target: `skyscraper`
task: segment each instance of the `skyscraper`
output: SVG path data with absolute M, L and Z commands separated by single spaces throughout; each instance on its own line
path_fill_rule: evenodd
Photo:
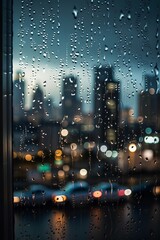
M 70 75 L 63 79 L 62 94 L 62 115 L 63 119 L 65 116 L 68 120 L 70 122 L 74 120 L 74 117 L 80 113 L 80 110 L 81 106 L 80 101 L 77 96 L 77 91 L 78 85 L 76 76 Z
M 157 90 L 157 83 L 156 76 L 152 75 L 148 75 L 148 74 L 144 76 L 145 90 L 147 92 L 151 92 L 151 90 L 153 94 L 153 90 L 156 94 Z
M 140 115 L 143 119 L 143 124 L 144 122 L 145 126 L 149 126 L 155 129 L 155 130 L 159 130 L 160 128 L 160 115 L 159 111 L 160 93 L 158 92 L 157 91 L 157 80 L 155 76 L 149 75 L 145 75 L 144 80 L 145 86 L 145 90 L 139 94 L 139 117 Z
M 21 76 L 21 72 L 17 72 L 16 75 L 15 79 L 13 83 L 13 119 L 15 122 L 20 121 L 24 119 L 24 115 L 25 99 L 24 100 L 25 93 L 24 95 L 25 87 L 25 83 Z
M 40 122 L 42 120 L 44 120 L 44 96 L 43 91 L 39 85 L 38 85 L 35 90 L 34 95 L 33 93 L 33 97 L 32 104 L 33 102 L 32 109 L 33 110 L 31 110 L 35 119 L 35 121 Z
M 100 67 L 96 67 L 95 70 L 95 86 L 94 105 L 94 109 L 95 117 L 94 121 L 95 127 L 95 136 L 97 144 L 106 144 L 107 148 L 110 149 L 117 149 L 118 137 L 119 115 L 119 97 L 120 83 L 114 80 L 113 73 L 113 68 L 111 67 L 102 66 Z

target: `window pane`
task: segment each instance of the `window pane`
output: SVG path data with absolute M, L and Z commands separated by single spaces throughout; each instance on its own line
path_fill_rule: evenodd
M 135 228 L 142 239 L 152 235 L 156 238 L 160 234 L 157 228 L 157 214 L 160 209 L 159 203 L 160 191 L 159 173 L 160 167 L 159 136 L 160 138 L 159 93 L 159 16 L 160 4 L 158 0 L 152 1 L 109 0 L 63 1 L 58 0 L 38 1 L 14 0 L 14 4 L 13 85 L 13 146 L 14 176 L 15 228 L 15 233 L 18 240 L 27 236 L 31 239 L 83 239 L 116 239 L 116 234 L 118 230 L 123 238 L 135 238 Z M 149 228 L 145 225 L 147 218 Z

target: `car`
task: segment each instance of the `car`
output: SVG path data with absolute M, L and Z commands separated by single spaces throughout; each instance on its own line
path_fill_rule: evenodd
M 52 195 L 54 191 L 55 190 L 53 190 L 46 186 L 41 184 L 32 184 L 30 185 L 24 189 L 19 190 L 15 190 L 13 194 L 13 198 L 14 206 L 34 206 L 45 205 L 49 203 L 52 203 Z
M 71 204 L 74 205 L 80 205 L 87 204 L 89 201 L 90 186 L 89 185 L 86 181 L 75 181 L 73 182 L 69 182 L 60 190 L 54 192 L 54 196 L 53 194 L 52 197 L 53 201 L 56 206 L 61 205 Z
M 107 182 L 101 182 L 96 185 L 92 187 L 92 196 L 93 202 L 101 202 L 101 203 L 109 201 L 113 201 L 126 200 L 130 197 L 132 193 L 131 189 L 126 186 L 121 185 L 117 183 Z

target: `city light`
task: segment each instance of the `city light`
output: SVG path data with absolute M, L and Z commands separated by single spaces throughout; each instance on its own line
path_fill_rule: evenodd
M 80 175 L 83 177 L 87 176 L 87 170 L 85 169 L 81 169 L 80 171 Z
M 61 203 L 66 201 L 67 199 L 68 198 L 64 195 L 58 195 L 60 196 L 53 197 L 53 200 L 57 203 Z
M 137 148 L 136 144 L 135 143 L 131 143 L 128 148 L 130 152 L 136 152 Z
M 66 129 L 62 129 L 61 131 L 61 135 L 64 137 L 66 137 L 68 134 L 68 130 Z
M 96 198 L 100 198 L 102 196 L 102 192 L 99 190 L 93 192 L 93 197 Z
M 64 178 L 65 176 L 65 172 L 63 170 L 59 170 L 58 173 L 58 177 L 60 178 Z
M 37 153 L 38 158 L 39 157 L 43 157 L 44 156 L 44 152 L 41 150 L 40 149 Z
M 151 134 L 152 133 L 152 129 L 149 127 L 148 126 L 145 130 L 146 135 L 147 134 Z
M 18 157 L 16 156 L 18 156 L 16 152 L 13 152 L 13 157 L 14 159 Z
M 70 169 L 69 165 L 63 165 L 63 169 L 65 172 L 69 172 Z
M 112 155 L 112 151 L 111 150 L 107 150 L 106 155 L 106 157 L 110 158 Z
M 55 152 L 55 156 L 60 157 L 62 154 L 62 150 L 61 149 L 57 149 Z
M 124 192 L 125 195 L 127 196 L 131 195 L 132 192 L 131 189 L 126 189 Z
M 160 186 L 155 186 L 153 189 L 153 194 L 156 196 L 160 195 Z
M 92 150 L 95 146 L 96 145 L 95 142 L 85 142 L 83 146 L 84 146 L 85 149 Z
M 151 137 L 153 136 L 145 136 L 144 138 L 144 142 L 147 143 L 151 144 L 155 144 L 159 143 L 159 137 L 157 136 Z
M 115 158 L 118 156 L 118 152 L 115 150 L 113 150 L 112 153 L 112 157 Z
M 20 202 L 20 198 L 16 196 L 15 195 L 13 199 L 14 203 L 19 203 Z
M 70 146 L 71 150 L 73 150 L 73 151 L 77 149 L 77 144 L 75 143 L 71 143 Z
M 46 163 L 44 164 L 38 164 L 37 166 L 37 170 L 40 172 L 50 172 L 51 171 L 51 167 L 50 164 Z
M 145 149 L 142 153 L 142 156 L 145 161 L 149 161 L 152 160 L 154 155 L 153 150 L 149 149 Z
M 25 157 L 26 162 L 27 161 L 31 161 L 32 159 L 32 155 L 30 154 L 26 154 Z
M 102 145 L 100 148 L 101 152 L 105 153 L 107 150 L 107 146 L 106 145 Z
M 55 164 L 57 165 L 61 165 L 63 163 L 62 158 L 62 150 L 61 149 L 57 149 L 55 152 Z

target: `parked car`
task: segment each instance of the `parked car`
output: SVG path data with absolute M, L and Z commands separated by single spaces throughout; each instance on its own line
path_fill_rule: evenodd
M 44 185 L 40 184 L 32 184 L 27 187 L 27 188 L 20 190 L 14 191 L 13 202 L 14 200 L 14 206 L 34 206 L 45 205 L 49 203 L 52 203 L 52 195 L 54 191 L 48 187 Z
M 92 188 L 92 194 L 93 202 L 97 201 L 99 202 L 116 201 L 123 199 L 127 200 L 131 195 L 132 193 L 131 189 L 126 186 L 119 185 L 118 183 L 105 182 L 101 182 Z
M 78 205 L 87 204 L 89 201 L 90 186 L 89 185 L 86 181 L 79 181 L 75 182 L 69 182 L 65 185 L 63 189 L 59 190 L 54 192 L 54 195 L 52 195 L 53 203 L 54 201 L 55 205 L 63 205 L 67 203 L 72 204 Z

